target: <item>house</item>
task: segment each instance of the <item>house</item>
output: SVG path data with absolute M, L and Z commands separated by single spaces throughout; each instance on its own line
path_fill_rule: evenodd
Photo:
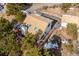
M 35 13 L 33 14 L 27 15 L 26 20 L 25 18 L 24 23 L 30 25 L 29 28 L 28 32 L 29 31 L 31 33 L 35 34 L 40 30 L 45 33 L 46 32 L 47 34 L 50 30 L 52 26 L 53 28 L 54 24 L 55 26 L 55 27 L 59 27 L 60 25 L 55 25 L 55 23 L 55 22 L 58 24 L 60 24 L 60 21 L 59 20 L 61 19 L 54 16 L 50 16 L 44 13 Z M 59 22 L 57 22 L 57 21 L 58 21 Z
M 66 14 L 61 16 L 63 17 L 60 19 L 62 19 L 61 22 L 61 27 L 66 28 L 68 23 L 73 23 L 77 24 L 78 32 L 78 41 L 79 39 L 79 16 L 72 15 Z
M 43 33 L 44 31 L 44 30 L 48 24 L 51 20 L 48 19 L 40 16 L 41 15 L 35 14 L 32 14 L 28 15 L 24 21 L 24 23 L 29 25 L 29 30 L 27 31 L 33 34 L 34 34 L 40 29 Z

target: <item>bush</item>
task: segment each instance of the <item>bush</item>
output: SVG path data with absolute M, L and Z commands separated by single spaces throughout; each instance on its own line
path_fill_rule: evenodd
M 72 36 L 72 39 L 77 39 L 77 34 L 78 36 L 77 31 L 77 25 L 73 23 L 68 23 L 66 30 L 68 35 Z
M 64 10 L 64 12 L 68 12 L 66 11 L 73 5 L 70 3 L 63 3 L 62 6 L 62 10 Z

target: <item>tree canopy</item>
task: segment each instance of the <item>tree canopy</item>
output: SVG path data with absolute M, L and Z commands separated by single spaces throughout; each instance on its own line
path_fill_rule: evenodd
M 22 55 L 17 51 L 20 51 L 20 48 L 16 42 L 14 38 L 15 34 L 12 30 L 13 28 L 10 22 L 3 18 L 0 18 L 0 55 L 5 55 L 3 56 L 10 55 Z
M 17 13 L 18 12 L 22 10 L 24 10 L 29 8 L 33 5 L 30 3 L 9 3 L 5 6 L 7 6 L 7 14 L 12 15 L 16 15 Z
M 73 23 L 68 23 L 67 27 L 66 31 L 67 29 L 67 34 L 71 36 L 72 36 L 73 39 L 77 39 L 77 25 Z
M 28 56 L 26 55 L 31 56 L 39 56 L 46 55 L 44 56 L 49 55 L 47 51 L 43 52 L 43 54 L 41 54 L 41 50 L 40 52 L 39 48 L 37 48 L 36 43 L 36 39 L 39 39 L 36 37 L 40 35 L 37 35 L 42 33 L 40 31 L 38 34 L 34 35 L 30 33 L 27 32 L 25 36 L 23 37 L 19 43 L 16 41 L 15 36 L 16 38 L 16 34 L 17 33 L 13 32 L 13 27 L 12 23 L 11 23 L 5 19 L 4 18 L 0 18 L 0 55 L 5 56 L 9 56 L 7 55 L 14 56 L 22 56 L 23 55 Z
M 20 4 L 13 3 L 9 3 L 5 6 L 7 6 L 7 15 L 14 15 L 16 20 L 20 22 L 21 22 L 25 19 L 26 15 L 21 11 L 24 10 L 25 10 L 31 7 L 33 5 L 31 3 L 27 4 L 29 3 L 18 3 Z
M 63 9 L 65 13 L 72 5 L 71 3 L 63 3 L 62 6 L 62 11 Z

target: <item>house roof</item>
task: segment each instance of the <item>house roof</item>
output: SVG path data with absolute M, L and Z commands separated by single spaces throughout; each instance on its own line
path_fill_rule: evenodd
M 53 21 L 49 19 L 39 15 L 40 14 L 31 14 L 31 16 L 37 18 L 37 19 L 42 21 L 48 23 L 51 21 Z
M 25 18 L 24 23 L 33 25 L 31 26 L 29 32 L 33 31 L 34 29 L 34 27 L 38 27 L 40 30 L 44 31 L 49 22 L 57 20 L 58 21 L 61 19 L 55 16 L 50 15 L 43 13 L 38 12 L 40 13 L 36 13 L 28 15 L 27 14 L 26 20 Z
M 45 18 L 35 14 L 30 14 L 29 16 L 28 14 L 23 23 L 28 24 L 32 25 L 31 26 L 29 29 L 29 32 L 35 33 L 34 28 L 34 27 L 38 27 L 40 30 L 44 31 L 47 25 L 50 21 L 48 18 Z

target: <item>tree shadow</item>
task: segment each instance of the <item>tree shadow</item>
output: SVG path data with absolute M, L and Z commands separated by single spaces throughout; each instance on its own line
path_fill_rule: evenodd
M 59 36 L 55 35 L 52 37 L 52 42 L 57 43 L 58 44 L 58 48 L 54 48 L 48 49 L 50 55 L 53 56 L 61 56 L 62 55 L 61 51 L 62 50 L 61 47 L 62 42 L 61 44 L 61 38 Z
M 62 55 L 61 50 L 62 50 L 61 47 L 62 42 L 61 41 L 61 37 L 60 37 L 56 35 L 53 36 L 55 41 L 56 41 L 58 45 L 58 49 L 54 49 L 54 51 L 53 51 L 55 56 L 61 56 Z
M 48 56 L 61 56 L 62 55 L 61 50 L 62 50 L 61 47 L 61 43 L 62 45 L 61 41 L 61 37 L 60 37 L 56 35 L 55 35 L 50 39 L 52 43 L 57 43 L 58 47 L 59 48 L 53 48 L 47 49 L 48 53 Z M 41 55 L 46 56 L 43 54 L 47 51 L 44 50 L 47 50 L 43 48 L 40 50 L 41 54 Z

